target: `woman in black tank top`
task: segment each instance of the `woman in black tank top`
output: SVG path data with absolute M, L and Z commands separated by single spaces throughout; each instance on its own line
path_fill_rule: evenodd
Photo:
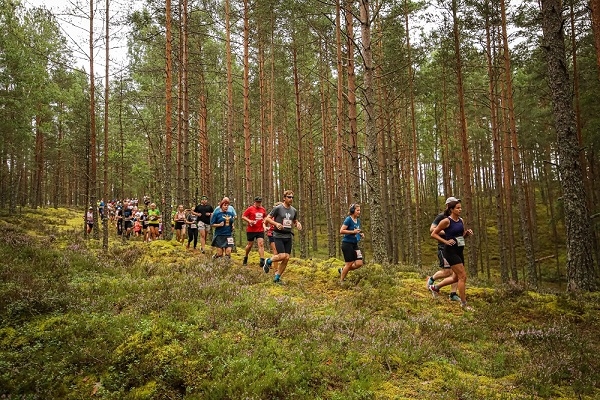
M 440 288 L 453 283 L 458 282 L 458 291 L 461 302 L 461 306 L 466 309 L 472 309 L 467 305 L 466 298 L 466 273 L 463 252 L 465 244 L 465 238 L 474 234 L 471 229 L 465 229 L 464 224 L 460 216 L 462 209 L 460 200 L 449 203 L 445 214 L 449 217 L 441 221 L 431 234 L 431 237 L 444 244 L 444 256 L 451 266 L 453 272 L 452 276 L 446 278 L 437 285 L 430 285 L 429 290 L 436 296 Z M 438 234 L 443 230 L 445 233 L 445 239 Z

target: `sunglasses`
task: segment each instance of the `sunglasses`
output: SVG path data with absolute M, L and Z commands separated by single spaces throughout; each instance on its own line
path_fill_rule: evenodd
M 293 198 L 295 197 L 293 196 L 286 196 L 286 198 L 294 199 Z

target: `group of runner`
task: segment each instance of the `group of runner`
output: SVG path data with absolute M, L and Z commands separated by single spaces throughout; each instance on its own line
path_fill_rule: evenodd
M 273 279 L 274 283 L 282 283 L 281 277 L 285 271 L 290 258 L 293 240 L 293 227 L 302 231 L 302 226 L 298 219 L 298 211 L 293 207 L 294 191 L 285 190 L 282 201 L 275 204 L 269 213 L 262 205 L 262 200 L 260 196 L 255 197 L 252 205 L 245 209 L 241 218 L 245 223 L 247 244 L 244 249 L 243 265 L 247 265 L 249 254 L 256 241 L 259 255 L 259 265 L 266 274 L 272 269 L 276 271 Z M 465 238 L 473 235 L 473 230 L 465 228 L 461 215 L 462 209 L 461 200 L 450 196 L 445 202 L 446 209 L 434 219 L 430 227 L 431 237 L 438 241 L 439 272 L 427 277 L 426 287 L 434 297 L 438 296 L 442 287 L 451 285 L 450 300 L 459 302 L 464 309 L 471 309 L 466 300 L 466 273 L 464 263 L 464 254 Z M 205 253 L 207 234 L 214 228 L 211 246 L 216 249 L 213 258 L 229 257 L 235 244 L 233 233 L 237 214 L 228 197 L 224 197 L 214 209 L 208 202 L 207 196 L 202 196 L 200 203 L 193 209 L 185 209 L 183 205 L 179 205 L 173 215 L 172 221 L 177 241 L 183 244 L 187 235 L 187 248 L 196 249 L 200 238 L 201 253 Z M 112 201 L 105 205 L 103 201 L 98 204 L 101 216 L 106 206 L 110 219 L 115 222 L 118 234 L 140 236 L 146 241 L 160 239 L 162 232 L 162 224 L 161 213 L 146 195 L 144 199 L 145 209 L 139 209 L 137 200 Z M 342 236 L 341 248 L 345 263 L 343 268 L 338 268 L 340 282 L 344 282 L 349 272 L 357 269 L 363 266 L 363 256 L 358 242 L 364 237 L 359 217 L 361 212 L 360 204 L 351 204 L 339 231 Z M 91 206 L 86 214 L 87 233 L 93 229 L 93 210 Z M 272 256 L 266 259 L 264 244 L 266 234 Z M 441 279 L 439 284 L 434 283 Z

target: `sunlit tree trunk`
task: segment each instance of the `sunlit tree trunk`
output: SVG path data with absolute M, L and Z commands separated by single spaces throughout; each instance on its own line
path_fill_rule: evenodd
M 541 0 L 542 15 L 543 47 L 546 52 L 548 68 L 548 83 L 551 91 L 559 157 L 558 167 L 563 191 L 567 246 L 567 278 L 569 291 L 592 291 L 598 289 L 597 275 L 592 255 L 593 249 L 591 229 L 590 225 L 579 155 L 580 149 L 577 139 L 570 81 L 567 68 L 562 10 L 560 0 Z

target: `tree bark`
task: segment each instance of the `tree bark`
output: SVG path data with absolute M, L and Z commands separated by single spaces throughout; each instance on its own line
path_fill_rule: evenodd
M 165 12 L 166 44 L 165 52 L 166 60 L 165 100 L 165 132 L 166 136 L 165 145 L 165 158 L 163 167 L 164 173 L 164 194 L 164 202 L 160 206 L 162 213 L 163 237 L 167 240 L 171 240 L 172 236 L 171 221 L 171 205 L 172 201 L 171 182 L 172 146 L 172 42 L 172 31 L 171 0 L 166 0 L 165 4 L 166 8 Z
M 591 231 L 579 155 L 581 150 L 578 144 L 573 107 L 571 85 L 567 68 L 562 12 L 560 0 L 541 0 L 543 37 L 548 69 L 548 83 L 551 91 L 559 157 L 560 161 L 558 165 L 563 193 L 567 246 L 567 291 L 592 291 L 597 290 L 597 275 L 592 256 L 593 248 Z

